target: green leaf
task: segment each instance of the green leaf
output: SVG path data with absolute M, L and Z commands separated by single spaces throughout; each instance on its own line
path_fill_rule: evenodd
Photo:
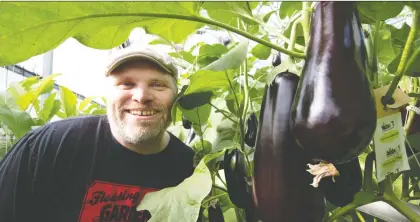
M 76 103 L 77 105 L 77 97 L 72 91 L 67 88 L 63 86 L 60 86 L 60 91 L 59 89 L 60 94 L 60 98 L 62 105 L 63 110 L 66 118 L 76 116 L 77 114 Z
M 377 43 L 378 45 L 378 52 L 377 56 L 379 61 L 380 62 L 385 65 L 387 65 L 392 62 L 392 61 L 397 55 L 395 54 L 391 39 L 391 32 L 386 26 L 385 28 L 380 30 L 378 34 L 379 34 L 379 38 Z
M 29 77 L 21 81 L 21 85 L 26 91 L 30 91 L 30 90 L 32 86 L 33 85 L 39 82 L 40 80 L 41 79 L 37 76 L 31 76 L 33 77 Z
M 168 45 L 168 44 L 164 39 L 160 38 L 157 38 L 153 40 L 148 43 L 150 45 L 157 45 L 161 44 L 164 45 Z
M 420 98 L 420 93 L 409 93 L 407 94 L 409 97 L 413 97 Z
M 406 24 L 404 24 L 400 29 L 396 28 L 393 26 L 388 26 L 391 32 L 392 42 L 394 44 L 394 48 L 396 46 L 402 47 L 400 48 L 404 47 L 406 41 L 411 28 Z
M 286 1 L 282 1 L 280 5 L 279 14 L 280 18 L 285 19 L 286 17 L 290 17 L 296 12 L 301 10 L 302 8 L 302 3 L 300 2 Z
M 169 55 L 176 58 L 180 58 L 186 61 L 191 64 L 194 64 L 195 59 L 195 55 L 194 57 L 190 52 L 185 51 L 182 51 L 178 52 L 173 52 L 169 53 Z
M 198 152 L 203 150 L 205 154 L 207 154 L 211 152 L 212 150 L 212 145 L 209 141 L 205 140 L 203 140 L 203 142 L 200 140 L 199 140 L 195 142 L 190 146 L 195 150 L 193 151 Z
M 86 106 L 92 102 L 94 98 L 95 97 L 88 97 L 86 98 L 82 101 L 80 102 L 79 106 L 79 110 L 82 111 L 86 108 Z
M 264 83 L 266 82 L 266 78 L 268 73 L 268 69 L 271 67 L 268 66 L 267 66 L 257 69 L 254 75 L 254 79 Z
M 26 112 L 17 109 L 15 104 L 10 105 L 5 102 L 11 102 L 10 96 L 5 93 L 0 93 L 0 122 L 7 126 L 8 129 L 12 131 L 17 141 L 32 129 L 31 128 L 34 124 L 33 120 L 30 115 Z
M 370 192 L 364 191 L 359 191 L 361 192 L 356 193 L 354 197 L 354 202 L 358 204 L 363 205 L 367 204 L 372 203 L 375 198 L 375 194 L 374 194 Z
M 146 32 L 161 36 L 176 43 L 180 43 L 188 36 L 205 24 L 197 22 L 170 18 L 168 16 L 189 16 L 194 17 L 199 16 L 199 8 L 200 2 L 120 2 L 116 4 L 112 2 L 1 2 L 0 22 L 0 66 L 15 64 L 53 49 L 72 36 L 81 43 L 89 47 L 97 49 L 110 49 L 123 43 L 134 28 L 139 27 L 144 28 Z
M 39 118 L 45 123 L 49 121 L 56 113 L 60 108 L 61 103 L 60 102 L 59 100 L 55 100 L 56 94 L 56 92 L 53 92 L 46 98 L 43 104 L 42 108 L 38 113 L 37 111 L 38 118 Z
M 269 57 L 271 52 L 271 48 L 268 47 L 261 44 L 257 44 L 251 51 L 251 54 L 255 56 L 256 57 L 261 60 L 265 60 Z M 262 39 L 268 41 L 269 41 L 268 36 L 269 35 L 265 35 Z
M 205 67 L 203 69 L 215 71 L 221 71 L 225 70 L 232 69 L 239 67 L 246 58 L 248 50 L 248 45 L 249 41 L 245 39 L 245 40 L 242 41 L 236 46 L 228 52 L 220 57 L 220 59 L 219 59 Z
M 404 2 L 404 3 L 414 9 L 419 10 L 420 10 L 420 2 L 417 2 L 412 1 L 408 2 Z
M 237 23 L 238 19 L 250 25 L 257 25 L 260 23 L 253 16 L 248 2 L 204 2 L 203 7 L 207 12 L 210 18 L 224 23 L 232 26 L 237 27 Z
M 211 173 L 206 164 L 210 161 L 220 156 L 224 153 L 224 149 L 222 151 L 205 155 L 201 160 L 195 169 L 193 174 L 177 186 L 167 188 L 154 192 L 150 192 L 146 194 L 141 202 L 136 208 L 138 211 L 147 209 L 151 213 L 152 217 L 147 222 L 168 221 L 169 217 L 172 221 L 196 222 L 198 217 L 200 207 L 203 200 L 211 191 L 212 185 Z
M 191 109 L 201 106 L 210 102 L 213 95 L 214 94 L 210 91 L 206 91 L 202 92 L 192 93 L 185 95 L 181 96 L 178 100 L 179 105 L 184 109 L 190 110 Z
M 277 12 L 273 10 L 274 11 L 271 11 L 268 13 L 264 15 L 263 20 L 264 22 L 268 22 L 268 21 L 273 13 Z
M 251 1 L 247 2 L 251 10 L 251 11 L 255 9 L 257 8 L 255 7 L 258 7 L 260 3 L 259 1 Z
M 221 56 L 229 51 L 227 47 L 221 44 L 215 44 L 211 45 L 207 44 L 205 44 L 201 46 L 199 50 L 199 55 L 197 61 L 199 65 L 203 67 L 219 59 Z
M 389 18 L 392 18 L 398 15 L 402 10 L 404 6 L 404 3 L 397 1 L 393 2 L 383 1 L 379 1 L 377 2 L 357 2 L 357 7 L 360 17 L 361 23 L 373 23 L 377 21 L 384 21 Z
M 196 92 L 211 91 L 216 90 L 222 88 L 222 89 L 229 86 L 229 83 L 226 77 L 226 75 L 225 71 L 221 71 L 217 72 L 208 70 L 200 70 L 190 76 L 190 83 L 186 91 L 185 90 L 185 94 L 188 94 Z M 231 78 L 233 77 L 231 76 L 227 75 Z
M 211 106 L 208 104 L 206 104 L 201 106 L 190 110 L 182 109 L 182 107 L 179 107 L 182 112 L 183 116 L 185 116 L 187 120 L 188 120 L 195 124 L 201 125 L 205 124 L 209 117 L 211 112 Z

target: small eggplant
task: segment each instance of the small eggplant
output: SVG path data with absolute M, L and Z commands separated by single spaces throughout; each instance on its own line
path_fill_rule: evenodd
M 223 162 L 227 188 L 230 200 L 236 206 L 244 209 L 248 207 L 252 204 L 252 200 L 251 189 L 250 185 L 248 184 L 246 172 L 245 158 L 242 152 L 237 149 L 230 151 L 226 149 Z
M 215 203 L 213 203 L 209 205 L 208 210 L 208 216 L 209 222 L 225 222 L 222 210 L 218 201 Z
M 356 158 L 351 161 L 346 163 L 334 165 L 338 172 L 340 176 L 334 177 L 334 181 L 330 178 L 325 178 L 320 181 L 319 188 L 324 192 L 326 199 L 332 204 L 336 206 L 342 207 L 352 202 L 354 198 L 354 195 L 362 189 L 362 172 L 358 158 Z
M 185 129 L 190 129 L 192 125 L 191 121 L 187 120 L 183 115 L 182 120 L 182 124 Z
M 246 133 L 244 141 L 248 146 L 253 147 L 255 146 L 255 142 L 258 128 L 258 122 L 257 117 L 255 113 L 252 113 L 248 118 L 246 124 Z
M 272 62 L 272 66 L 275 67 L 281 64 L 281 56 L 280 52 L 276 54 L 273 58 Z

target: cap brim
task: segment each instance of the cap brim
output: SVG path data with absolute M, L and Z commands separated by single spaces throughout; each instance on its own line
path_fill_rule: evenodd
M 167 72 L 172 75 L 174 75 L 174 73 L 163 64 L 159 61 L 152 57 L 141 53 L 137 53 L 135 54 L 131 54 L 120 58 L 110 65 L 106 73 L 106 76 L 108 76 L 118 67 L 124 63 L 135 60 L 146 60 L 150 61 L 154 63 L 163 69 Z

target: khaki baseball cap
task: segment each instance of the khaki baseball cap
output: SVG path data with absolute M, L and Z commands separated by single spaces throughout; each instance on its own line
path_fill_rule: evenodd
M 146 60 L 150 61 L 154 63 L 162 68 L 176 79 L 178 78 L 178 70 L 173 59 L 167 54 L 161 53 L 154 49 L 145 47 L 146 48 L 132 48 L 124 48 L 112 53 L 107 64 L 106 69 L 106 76 L 109 76 L 112 72 L 115 69 L 124 63 L 133 60 Z

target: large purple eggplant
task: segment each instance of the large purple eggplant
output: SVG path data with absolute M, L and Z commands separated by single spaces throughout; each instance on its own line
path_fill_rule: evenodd
M 291 107 L 299 79 L 298 75 L 288 72 L 284 72 L 277 75 L 271 85 L 266 87 L 264 96 L 262 102 L 259 120 L 259 126 L 254 156 L 253 196 L 253 200 L 257 213 L 258 218 L 265 222 L 281 221 L 288 222 L 319 222 L 323 219 L 325 207 L 325 200 L 322 190 L 312 187 L 312 177 L 306 170 L 306 164 L 310 161 L 305 156 L 302 149 L 297 146 L 292 136 L 290 128 L 290 117 Z

